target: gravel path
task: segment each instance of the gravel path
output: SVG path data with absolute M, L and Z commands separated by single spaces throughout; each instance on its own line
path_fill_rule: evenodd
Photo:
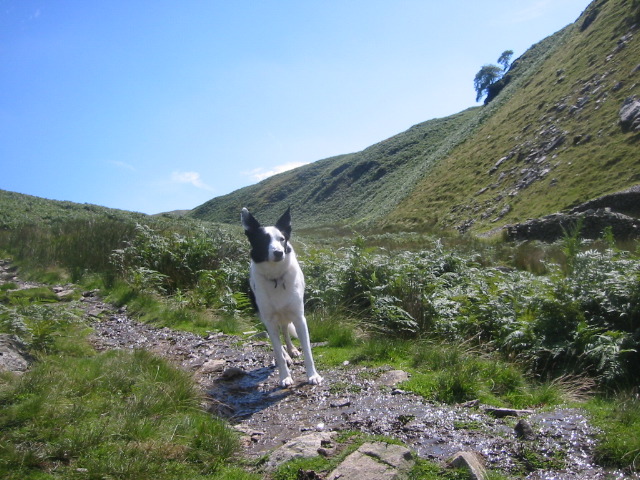
M 421 457 L 442 461 L 459 451 L 475 451 L 483 456 L 489 466 L 514 473 L 529 470 L 521 476 L 528 479 L 584 479 L 627 478 L 620 472 L 608 472 L 593 463 L 594 431 L 580 409 L 558 408 L 551 411 L 495 411 L 477 404 L 450 406 L 430 402 L 393 386 L 404 372 L 348 366 L 322 371 L 325 382 L 319 386 L 306 385 L 302 361 L 297 361 L 293 368 L 295 386 L 289 389 L 279 388 L 268 341 L 213 333 L 208 338 L 139 323 L 126 316 L 126 311 L 114 312 L 95 297 L 87 297 L 84 302 L 93 318 L 94 342 L 99 349 L 124 348 L 145 348 L 168 358 L 191 372 L 207 394 L 206 409 L 226 418 L 245 435 L 246 455 L 256 458 L 306 432 L 318 430 L 354 430 L 398 438 L 416 451 Z M 549 460 L 541 466 L 530 463 L 533 456 Z M 521 425 L 532 427 L 522 434 Z

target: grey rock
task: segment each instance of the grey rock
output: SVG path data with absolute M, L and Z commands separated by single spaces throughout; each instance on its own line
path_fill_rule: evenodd
M 26 372 L 33 361 L 33 358 L 27 353 L 25 345 L 17 336 L 8 334 L 0 334 L 0 371 L 7 371 L 20 374 Z
M 415 463 L 414 456 L 407 447 L 380 442 L 364 443 L 360 448 L 351 454 L 328 476 L 327 480 L 347 479 L 355 480 L 387 479 L 391 480 L 404 478 Z
M 59 299 L 62 299 L 69 298 L 75 294 L 73 293 L 75 293 L 73 289 L 60 289 L 59 291 L 55 291 L 56 294 Z
M 396 385 L 409 379 L 409 374 L 402 370 L 391 370 L 384 373 L 378 378 L 377 382 L 382 385 L 391 387 Z
M 481 455 L 474 452 L 462 451 L 457 453 L 449 459 L 448 464 L 454 468 L 463 468 L 469 471 L 469 477 L 473 480 L 484 480 L 487 475 Z
M 300 480 L 324 480 L 324 478 L 316 472 L 312 470 L 304 470 L 300 469 L 298 472 L 297 479 Z
M 243 369 L 236 367 L 230 367 L 223 371 L 221 377 L 224 380 L 232 380 L 243 376 L 247 374 L 246 373 Z
M 512 416 L 517 417 L 534 413 L 532 410 L 523 410 L 507 408 L 503 408 L 485 407 L 484 412 L 497 418 L 502 418 Z
M 535 438 L 535 434 L 530 424 L 524 419 L 520 419 L 514 428 L 514 433 L 515 431 L 517 437 L 526 440 L 531 440 Z
M 320 448 L 326 448 L 327 442 L 331 442 L 337 432 L 315 432 L 306 434 L 291 440 L 286 443 L 281 447 L 275 450 L 270 456 L 264 467 L 268 470 L 273 470 L 282 464 L 293 459 L 314 457 L 319 455 Z
M 632 131 L 636 132 L 640 131 L 640 100 L 635 96 L 629 97 L 623 102 L 619 112 L 619 122 L 625 132 Z
M 198 373 L 205 375 L 213 373 L 222 372 L 224 369 L 226 361 L 221 359 L 211 359 L 204 363 L 200 368 Z
M 333 408 L 342 408 L 350 406 L 352 402 L 350 399 L 346 398 L 340 398 L 336 400 L 331 402 L 330 403 L 330 407 Z

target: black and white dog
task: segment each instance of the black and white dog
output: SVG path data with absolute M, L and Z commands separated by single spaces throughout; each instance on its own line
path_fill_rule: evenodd
M 274 350 L 275 361 L 279 372 L 279 382 L 282 387 L 289 387 L 294 383 L 288 366 L 291 362 L 291 357 L 299 356 L 300 352 L 293 347 L 290 334 L 295 334 L 299 338 L 303 352 L 307 376 L 310 384 L 321 384 L 322 378 L 316 371 L 312 355 L 308 330 L 304 310 L 304 297 L 305 280 L 294 251 L 289 242 L 291 233 L 291 217 L 289 208 L 273 226 L 263 227 L 245 207 L 241 213 L 242 224 L 251 245 L 250 286 L 254 294 L 261 320 L 265 325 Z M 284 334 L 286 350 L 282 344 L 280 335 Z

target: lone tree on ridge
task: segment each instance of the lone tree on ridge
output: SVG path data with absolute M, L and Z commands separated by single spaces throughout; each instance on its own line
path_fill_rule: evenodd
M 474 87 L 477 93 L 476 102 L 477 102 L 488 93 L 489 87 L 501 79 L 510 66 L 510 61 L 513 54 L 513 50 L 505 50 L 500 56 L 497 61 L 502 67 L 492 64 L 484 65 L 476 75 L 474 81 Z
M 505 71 L 509 68 L 512 55 L 514 54 L 513 50 L 505 50 L 500 56 L 497 61 L 497 63 L 503 66 L 503 71 Z

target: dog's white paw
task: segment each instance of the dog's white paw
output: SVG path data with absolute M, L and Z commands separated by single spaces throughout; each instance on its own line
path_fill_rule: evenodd
M 280 380 L 280 386 L 283 388 L 288 388 L 292 386 L 294 382 L 291 376 L 289 376 L 285 378 Z
M 319 385 L 322 383 L 323 379 L 318 373 L 315 374 L 309 377 L 308 382 L 310 384 L 315 385 Z

